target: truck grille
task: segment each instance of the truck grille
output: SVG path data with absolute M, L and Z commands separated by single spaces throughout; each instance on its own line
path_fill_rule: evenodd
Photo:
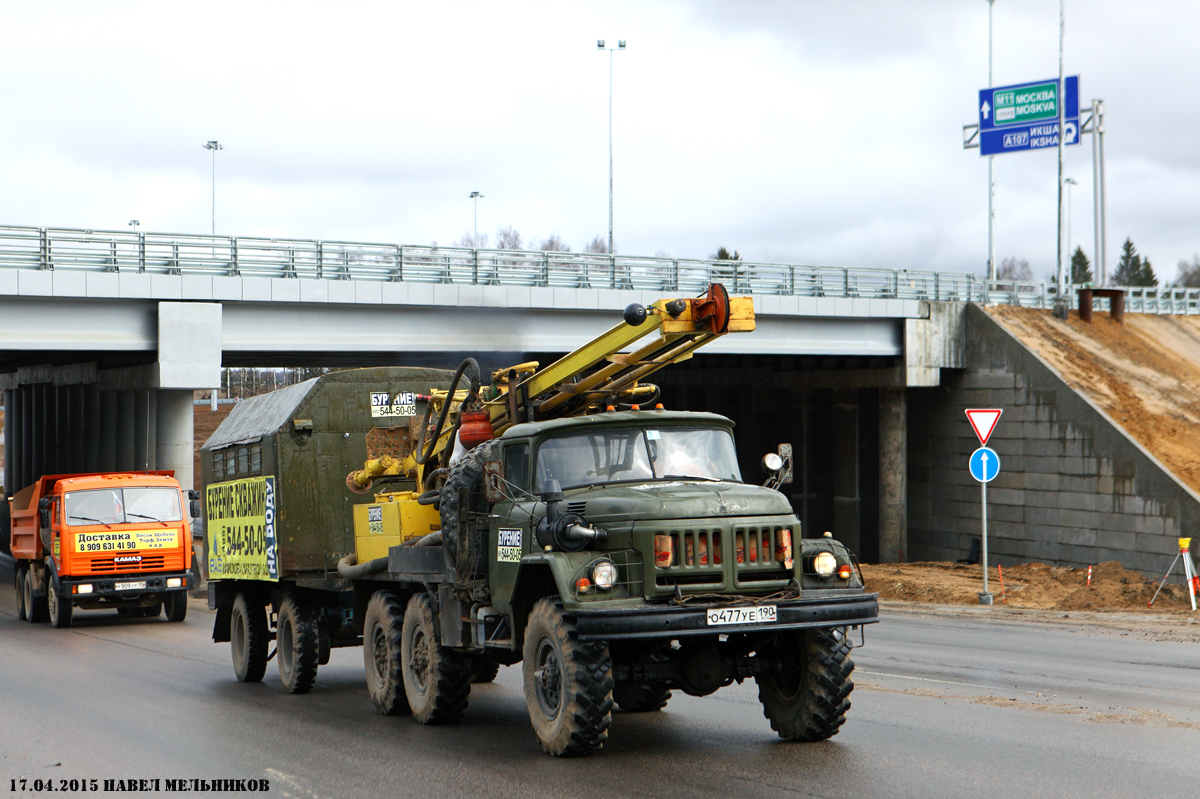
M 703 588 L 710 589 L 726 587 L 726 570 L 733 565 L 734 585 L 764 587 L 772 583 L 784 585 L 794 577 L 794 553 L 787 550 L 782 533 L 792 529 L 785 525 L 746 526 L 737 525 L 730 530 L 712 527 L 655 531 L 655 586 L 662 588 Z
M 82 574 L 99 574 L 138 571 L 150 571 L 174 569 L 178 570 L 183 568 L 183 552 L 174 552 L 169 554 L 144 555 L 140 562 L 130 563 L 126 562 L 118 563 L 114 562 L 115 555 L 94 557 L 85 563 Z

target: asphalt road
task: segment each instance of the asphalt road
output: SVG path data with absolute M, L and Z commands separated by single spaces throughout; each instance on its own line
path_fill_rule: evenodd
M 1164 627 L 1095 625 L 1086 619 L 986 611 L 945 615 L 889 609 L 857 651 L 853 708 L 843 731 L 828 743 L 798 744 L 777 740 L 764 719 L 751 682 L 698 699 L 676 693 L 664 712 L 615 715 L 606 747 L 588 759 L 562 760 L 544 756 L 528 725 L 518 667 L 502 668 L 495 684 L 476 686 L 466 719 L 451 727 L 423 727 L 408 719 L 376 716 L 364 686 L 360 649 L 336 650 L 310 695 L 290 696 L 282 690 L 273 661 L 263 684 L 239 685 L 233 675 L 227 646 L 210 643 L 212 617 L 201 600 L 193 600 L 185 623 L 119 618 L 112 612 L 79 612 L 67 631 L 16 621 L 10 560 L 0 558 L 0 791 L 9 796 L 46 795 L 12 790 L 12 780 L 129 779 L 269 779 L 270 795 L 288 797 L 412 796 L 659 797 L 1175 797 L 1194 796 L 1200 781 L 1200 622 Z

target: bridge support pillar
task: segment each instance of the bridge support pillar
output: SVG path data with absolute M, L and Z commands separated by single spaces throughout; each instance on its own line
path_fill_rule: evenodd
M 907 545 L 907 441 L 906 400 L 903 388 L 880 388 L 879 395 L 879 559 L 882 563 L 904 562 Z
M 833 408 L 833 449 L 832 456 L 833 478 L 833 535 L 856 553 L 862 553 L 859 441 L 859 393 L 857 389 L 839 389 L 834 391 Z
M 194 470 L 193 437 L 194 433 L 193 394 L 192 390 L 177 390 L 159 389 L 157 393 L 157 445 L 156 452 L 157 470 L 174 470 L 176 478 L 185 492 L 194 487 Z

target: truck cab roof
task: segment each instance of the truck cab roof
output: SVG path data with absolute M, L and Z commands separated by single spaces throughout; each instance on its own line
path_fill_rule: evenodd
M 505 431 L 502 438 L 532 437 L 548 433 L 557 433 L 579 428 L 594 427 L 599 425 L 628 427 L 632 426 L 647 427 L 662 424 L 696 424 L 732 429 L 734 422 L 726 417 L 709 412 L 652 410 L 622 411 L 516 424 Z

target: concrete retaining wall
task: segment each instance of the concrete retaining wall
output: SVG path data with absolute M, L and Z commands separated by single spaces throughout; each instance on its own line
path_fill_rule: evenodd
M 989 444 L 1001 457 L 1002 471 L 987 489 L 990 562 L 1006 564 L 1035 561 L 1078 567 L 1114 560 L 1149 577 L 1165 573 L 1176 553 L 1178 536 L 1200 535 L 1200 497 L 1182 483 L 1095 405 L 1068 386 L 1051 367 L 975 305 L 966 309 L 968 367 L 962 370 L 943 369 L 940 387 L 908 389 L 909 486 L 908 560 L 955 560 L 968 555 L 971 539 L 981 536 L 981 490 L 966 468 L 969 455 L 979 445 L 963 411 L 969 407 L 1005 409 Z

